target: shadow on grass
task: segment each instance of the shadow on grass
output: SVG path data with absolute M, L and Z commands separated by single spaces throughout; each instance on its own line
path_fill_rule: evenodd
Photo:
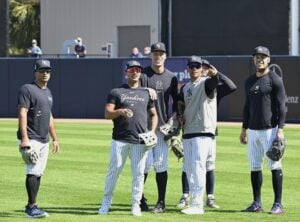
M 60 214 L 81 215 L 94 215 L 98 214 L 99 206 L 101 205 L 97 204 L 81 204 L 87 207 L 75 206 L 67 206 L 47 207 L 41 207 L 41 209 L 46 211 L 47 213 L 52 214 Z M 120 214 L 122 214 L 126 212 L 131 212 L 131 204 L 113 203 L 109 210 L 109 212 L 113 213 L 114 212 L 120 212 Z M 177 210 L 173 205 L 167 205 L 165 210 L 169 213 L 175 212 L 179 212 L 178 208 Z M 0 214 L 0 218 L 3 217 L 15 217 L 16 215 L 9 213 L 5 212 L 1 212 Z M 21 213 L 25 212 L 22 210 L 16 210 L 13 212 Z M 154 206 L 149 206 L 150 208 L 149 212 L 152 212 L 151 211 Z
M 14 218 L 18 215 L 8 212 L 0 212 L 0 218 L 3 217 L 1 218 L 7 217 L 7 218 L 11 217 L 15 217 Z M 22 213 L 24 212 L 23 210 Z

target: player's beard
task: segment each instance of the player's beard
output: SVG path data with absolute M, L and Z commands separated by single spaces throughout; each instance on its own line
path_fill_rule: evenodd
M 258 68 L 257 71 L 259 73 L 264 73 L 265 72 L 267 68 Z

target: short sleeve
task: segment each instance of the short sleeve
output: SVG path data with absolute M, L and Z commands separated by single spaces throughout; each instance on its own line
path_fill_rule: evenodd
M 28 108 L 30 107 L 31 95 L 27 87 L 26 86 L 22 86 L 18 94 L 18 108 L 25 107 L 23 108 Z

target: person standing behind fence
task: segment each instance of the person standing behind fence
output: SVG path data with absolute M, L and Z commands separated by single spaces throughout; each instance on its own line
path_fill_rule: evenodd
M 32 45 L 31 47 L 27 49 L 27 54 L 32 57 L 41 57 L 42 53 L 42 52 L 41 48 L 37 45 L 37 41 L 36 39 L 32 39 Z
M 87 52 L 86 50 L 86 46 L 83 44 L 82 39 L 81 37 L 77 37 L 76 42 L 76 44 L 74 48 L 75 54 L 76 56 L 81 58 L 85 57 Z
M 132 53 L 130 55 L 131 58 L 141 58 L 144 56 L 142 54 L 137 47 L 133 47 L 135 48 L 132 48 Z

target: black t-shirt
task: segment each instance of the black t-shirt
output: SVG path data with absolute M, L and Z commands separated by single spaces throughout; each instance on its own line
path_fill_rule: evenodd
M 45 143 L 49 141 L 49 128 L 51 112 L 53 101 L 51 92 L 48 88 L 42 89 L 37 85 L 33 82 L 34 83 L 23 85 L 20 90 L 18 94 L 18 107 L 24 107 L 28 109 L 27 118 L 27 131 L 29 139 L 34 139 L 39 141 Z M 19 128 L 17 134 L 17 138 L 21 140 L 21 133 Z
M 75 45 L 75 48 L 74 49 L 76 53 L 77 54 L 81 57 L 84 57 L 85 56 L 84 52 L 86 47 L 84 46 L 86 45 L 77 45 L 79 44 Z
M 126 85 L 122 85 L 122 87 L 113 89 L 108 96 L 107 103 L 115 104 L 115 109 L 126 108 L 130 108 L 133 112 L 133 117 L 129 118 L 124 117 L 120 116 L 112 120 L 114 124 L 112 139 L 118 140 L 134 144 L 143 143 L 139 138 L 138 134 L 148 131 L 147 126 L 148 109 L 154 107 L 153 101 L 150 98 L 148 90 L 139 87 L 134 89 L 130 88 L 126 83 Z
M 256 74 L 252 75 L 246 80 L 245 84 L 245 88 L 246 100 L 243 113 L 243 128 L 247 129 L 248 128 L 256 130 L 273 128 L 277 126 L 280 128 L 283 128 L 285 120 L 286 110 L 285 103 L 286 97 L 285 90 L 282 79 L 275 73 L 270 70 L 268 74 L 261 77 L 257 77 Z
M 162 74 L 157 74 L 150 66 L 145 68 L 142 72 L 141 81 L 141 86 L 151 88 L 156 90 L 158 99 L 154 101 L 158 116 L 158 126 L 165 124 L 171 116 L 173 112 L 177 112 L 178 107 L 177 105 L 178 101 L 177 97 L 178 95 L 178 91 L 177 87 L 178 81 L 176 77 L 172 72 L 167 69 L 166 68 Z M 170 105 L 172 102 L 172 110 L 170 110 Z

